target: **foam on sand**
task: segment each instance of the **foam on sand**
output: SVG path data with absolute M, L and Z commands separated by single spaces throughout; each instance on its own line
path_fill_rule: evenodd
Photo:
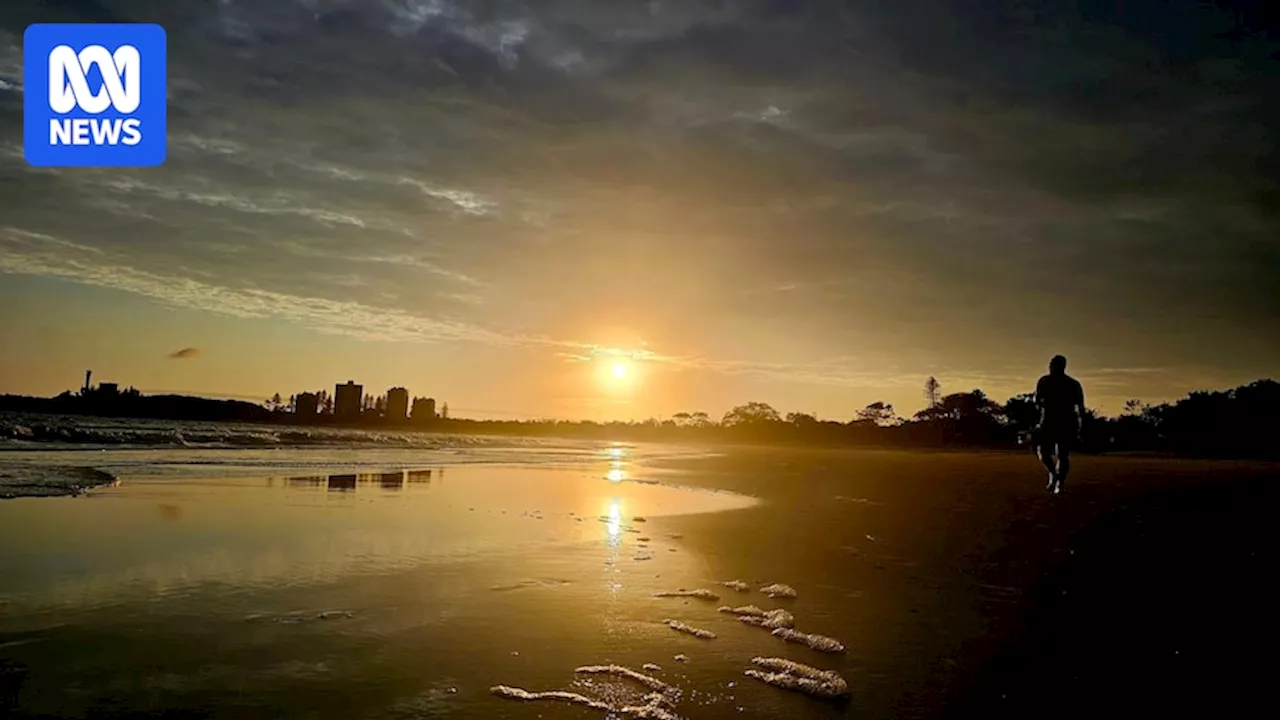
M 794 598 L 798 596 L 796 590 L 788 585 L 777 583 L 760 588 L 760 592 L 772 598 L 784 597 L 789 598 Z
M 795 619 L 791 613 L 784 609 L 764 610 L 754 605 L 748 605 L 735 608 L 721 606 L 717 611 L 737 615 L 739 621 L 749 625 L 771 629 L 794 627 Z
M 607 704 L 573 692 L 558 691 L 531 692 L 521 688 L 503 685 L 497 685 L 490 688 L 490 692 L 501 697 L 528 702 L 533 701 L 553 701 L 581 705 L 600 711 L 610 712 L 614 709 Z
M 576 667 L 574 673 L 583 674 L 605 674 L 629 679 L 639 683 L 659 693 L 669 695 L 677 693 L 676 688 L 656 678 L 630 669 L 624 666 L 616 665 L 594 665 Z
M 696 589 L 692 590 L 680 588 L 674 591 L 665 591 L 654 593 L 652 597 L 689 597 L 711 601 L 719 601 L 719 596 L 708 590 L 704 589 Z
M 798 643 L 806 645 L 812 649 L 823 652 L 836 653 L 841 653 L 845 651 L 845 646 L 833 638 L 817 634 L 806 633 L 786 627 L 780 627 L 773 630 L 772 635 L 788 642 Z
M 730 581 L 724 581 L 720 582 L 721 585 L 740 592 L 748 592 L 750 588 L 749 584 L 741 580 L 732 580 Z
M 750 668 L 744 674 L 780 688 L 801 692 L 820 698 L 833 699 L 849 695 L 848 683 L 837 673 L 781 658 L 769 657 L 754 657 L 752 663 L 763 669 Z
M 716 634 L 708 630 L 698 628 L 676 620 L 668 619 L 664 621 L 671 629 L 703 639 L 716 639 Z
M 655 663 L 646 663 L 642 665 L 642 669 L 647 671 L 654 672 L 660 672 L 663 668 Z

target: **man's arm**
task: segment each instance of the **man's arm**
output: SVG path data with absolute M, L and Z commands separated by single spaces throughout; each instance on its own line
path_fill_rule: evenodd
M 1077 427 L 1077 436 L 1081 435 L 1083 428 L 1083 423 L 1086 411 L 1083 389 L 1082 385 L 1076 380 L 1075 387 L 1075 408 Z

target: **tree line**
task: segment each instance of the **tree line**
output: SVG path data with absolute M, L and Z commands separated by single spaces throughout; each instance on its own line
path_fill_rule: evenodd
M 378 416 L 378 397 L 364 401 L 370 411 L 349 425 L 463 433 L 531 435 L 662 442 L 719 442 L 881 447 L 952 447 L 1005 448 L 1026 446 L 1039 418 L 1032 394 L 1020 394 L 998 403 L 979 389 L 943 395 L 937 380 L 930 377 L 925 386 L 926 408 L 902 418 L 891 404 L 876 401 L 858 410 L 846 421 L 822 419 L 804 412 L 781 412 L 765 402 L 745 402 L 715 419 L 705 412 L 679 412 L 665 419 L 625 422 L 542 420 L 477 420 L 448 417 L 446 406 L 435 418 L 394 421 Z M 1148 404 L 1132 399 L 1116 417 L 1106 417 L 1091 408 L 1084 413 L 1081 436 L 1083 452 L 1147 451 L 1174 452 L 1217 457 L 1280 457 L 1280 383 L 1267 379 L 1223 391 L 1197 391 L 1170 403 Z M 263 404 L 170 395 L 146 396 L 131 388 L 117 394 L 65 393 L 55 398 L 0 396 L 0 410 L 163 419 L 299 424 L 288 403 L 277 397 Z M 337 424 L 337 420 L 328 414 L 313 416 L 307 424 Z
M 876 401 L 855 412 L 848 421 L 825 420 L 804 412 L 781 412 L 765 402 L 749 402 L 733 408 L 717 419 L 704 412 L 679 412 L 664 420 L 602 423 L 547 420 L 519 421 L 486 421 L 455 419 L 439 423 L 440 429 L 456 432 L 514 433 L 660 441 L 694 440 L 839 446 L 1011 448 L 1028 446 L 1040 416 L 1032 393 L 1016 395 L 1002 403 L 992 400 L 980 389 L 943 395 L 936 379 L 930 378 L 926 386 L 927 406 L 909 417 L 900 417 L 891 404 Z M 1173 402 L 1150 404 L 1131 399 L 1121 414 L 1108 418 L 1092 408 L 1083 412 L 1080 449 L 1085 452 L 1157 451 L 1216 457 L 1280 457 L 1280 382 L 1261 380 L 1229 390 L 1194 392 Z

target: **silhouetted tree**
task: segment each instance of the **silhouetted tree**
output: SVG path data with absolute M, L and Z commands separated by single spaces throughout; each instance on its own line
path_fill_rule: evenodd
M 766 403 L 753 401 L 737 406 L 725 414 L 722 420 L 722 424 L 727 427 L 746 425 L 758 425 L 781 421 L 778 411 Z
M 928 408 L 935 408 L 939 402 L 939 394 L 941 389 L 941 385 L 935 377 L 931 376 L 925 381 L 924 391 Z
M 881 401 L 877 401 L 868 405 L 856 413 L 854 422 L 872 423 L 878 426 L 887 426 L 895 423 L 897 416 L 892 404 L 887 404 Z

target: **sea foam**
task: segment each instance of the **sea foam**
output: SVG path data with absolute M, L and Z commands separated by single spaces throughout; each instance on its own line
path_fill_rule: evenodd
M 719 601 L 719 596 L 708 590 L 704 589 L 696 589 L 692 590 L 680 588 L 674 591 L 665 591 L 654 593 L 652 597 L 689 597 L 711 601 Z
M 664 695 L 672 695 L 678 692 L 676 688 L 657 678 L 630 669 L 624 666 L 616 665 L 591 665 L 575 668 L 574 672 L 580 674 L 605 674 L 630 679 Z
M 738 620 L 746 624 L 769 629 L 790 628 L 795 625 L 795 617 L 785 609 L 764 610 L 754 605 L 748 605 L 735 608 L 723 606 L 717 609 L 721 612 L 728 613 L 738 616 Z
M 771 657 L 754 657 L 751 662 L 762 669 L 751 668 L 745 671 L 745 675 L 781 688 L 805 693 L 815 697 L 833 699 L 849 695 L 848 683 L 837 673 L 781 658 Z
M 845 651 L 845 646 L 837 640 L 823 635 L 806 633 L 787 627 L 779 627 L 773 630 L 772 635 L 788 642 L 803 644 L 817 651 L 833 653 L 841 653 Z
M 694 627 L 678 620 L 668 619 L 664 621 L 671 629 L 703 639 L 714 639 L 717 637 L 715 633 L 711 631 Z
M 784 597 L 789 598 L 793 598 L 797 597 L 797 593 L 795 589 L 788 585 L 777 583 L 760 588 L 760 592 L 772 598 Z
M 497 685 L 490 688 L 490 692 L 501 697 L 523 701 L 553 701 L 581 705 L 605 712 L 610 712 L 614 709 L 607 704 L 573 692 L 559 691 L 532 692 L 516 687 L 504 685 Z

